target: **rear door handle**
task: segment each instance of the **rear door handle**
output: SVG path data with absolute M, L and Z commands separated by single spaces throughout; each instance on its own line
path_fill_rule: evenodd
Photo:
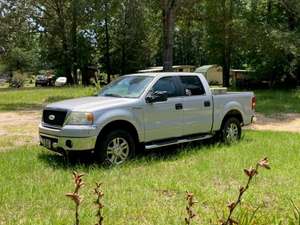
M 210 101 L 204 101 L 204 107 L 210 107 L 211 104 Z
M 177 103 L 176 105 L 175 103 L 175 109 L 178 110 L 182 110 L 183 109 L 183 105 L 181 103 Z

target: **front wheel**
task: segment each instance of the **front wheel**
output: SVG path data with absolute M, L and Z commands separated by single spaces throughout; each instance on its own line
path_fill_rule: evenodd
M 223 125 L 221 131 L 222 141 L 228 144 L 234 143 L 234 142 L 238 141 L 241 137 L 241 125 L 240 121 L 236 118 L 235 117 L 231 117 L 227 119 Z
M 108 133 L 99 138 L 96 151 L 101 162 L 104 162 L 105 164 L 114 165 L 118 165 L 122 164 L 134 155 L 135 151 L 135 147 L 136 145 L 134 140 L 130 133 L 124 130 L 117 130 L 109 132 Z

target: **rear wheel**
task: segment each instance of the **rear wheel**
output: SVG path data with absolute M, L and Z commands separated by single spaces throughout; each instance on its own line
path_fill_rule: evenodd
M 133 138 L 130 134 L 130 133 L 124 130 L 116 130 L 114 131 L 109 132 L 106 134 L 99 138 L 96 151 L 101 162 L 104 162 L 105 164 L 114 165 L 118 165 L 122 164 L 130 158 L 134 156 L 136 145 L 136 144 Z
M 234 142 L 238 141 L 241 137 L 241 125 L 240 121 L 237 118 L 233 117 L 229 117 L 225 122 L 222 127 L 221 132 L 222 141 L 228 144 L 234 143 Z

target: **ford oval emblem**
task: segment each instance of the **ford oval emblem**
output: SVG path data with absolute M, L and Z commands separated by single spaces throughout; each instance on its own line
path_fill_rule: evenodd
M 49 118 L 48 116 L 49 120 L 53 121 L 55 119 L 55 115 L 49 115 Z

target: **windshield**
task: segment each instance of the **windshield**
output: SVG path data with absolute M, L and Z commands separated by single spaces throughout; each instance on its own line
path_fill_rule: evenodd
M 37 74 L 36 79 L 40 80 L 45 79 L 45 76 L 43 75 L 38 75 Z
M 123 98 L 138 98 L 143 92 L 149 83 L 152 81 L 153 77 L 149 76 L 124 76 L 122 77 L 121 77 L 104 88 L 103 88 L 99 94 L 99 96 L 122 97 Z

